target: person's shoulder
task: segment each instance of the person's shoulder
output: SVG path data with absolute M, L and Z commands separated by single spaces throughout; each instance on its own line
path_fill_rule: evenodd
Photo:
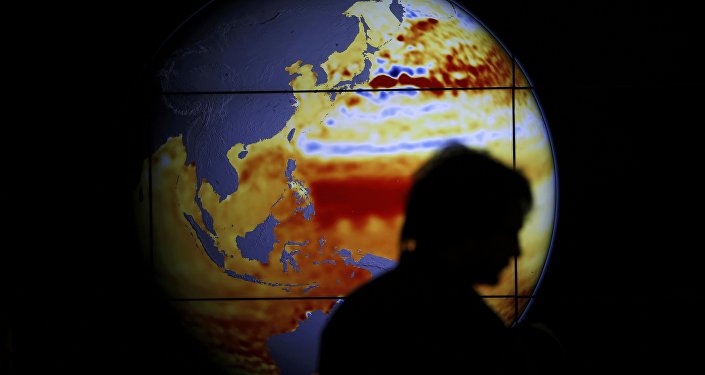
M 350 298 L 380 298 L 386 294 L 398 292 L 405 286 L 400 278 L 401 274 L 400 270 L 398 269 L 393 269 L 373 279 L 355 290 L 350 294 Z
M 380 276 L 361 286 L 344 298 L 331 314 L 325 331 L 353 331 L 357 333 L 394 326 L 399 316 L 400 311 L 407 310 L 405 304 L 415 299 L 408 297 L 409 292 L 406 288 L 398 270 L 394 269 Z

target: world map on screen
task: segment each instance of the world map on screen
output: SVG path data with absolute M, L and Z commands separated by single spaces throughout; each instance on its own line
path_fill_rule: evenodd
M 157 279 L 164 292 L 175 300 L 184 322 L 228 370 L 250 373 L 314 373 L 319 335 L 331 311 L 354 289 L 395 266 L 399 258 L 398 243 L 406 196 L 413 172 L 437 150 L 452 141 L 486 151 L 500 161 L 521 171 L 529 179 L 535 203 L 520 234 L 522 255 L 501 273 L 499 285 L 477 287 L 482 295 L 505 296 L 486 301 L 509 324 L 525 311 L 527 301 L 513 296 L 530 296 L 538 285 L 550 248 L 555 218 L 556 174 L 549 132 L 530 82 L 520 65 L 486 27 L 458 4 L 446 1 L 275 1 L 213 2 L 196 14 L 176 33 L 154 77 L 161 90 L 149 118 L 151 150 L 143 162 L 141 180 L 135 190 L 136 213 L 146 254 L 152 256 Z

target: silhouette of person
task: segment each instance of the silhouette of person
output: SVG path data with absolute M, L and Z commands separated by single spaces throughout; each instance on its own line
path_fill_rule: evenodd
M 400 238 L 401 257 L 397 267 L 359 288 L 343 301 L 333 313 L 323 332 L 319 357 L 319 371 L 321 375 L 354 373 L 377 374 L 406 373 L 453 373 L 502 374 L 519 370 L 510 330 L 477 293 L 472 287 L 477 284 L 497 284 L 500 271 L 519 253 L 518 232 L 533 201 L 528 182 L 521 174 L 503 165 L 484 153 L 454 143 L 441 150 L 416 172 L 407 200 L 405 221 Z

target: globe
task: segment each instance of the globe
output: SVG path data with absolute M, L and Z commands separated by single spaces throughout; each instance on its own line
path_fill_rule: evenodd
M 374 1 L 288 1 L 211 2 L 185 23 L 166 45 L 152 78 L 158 87 L 148 121 L 149 150 L 142 161 L 140 182 L 135 188 L 135 211 L 146 258 L 153 263 L 155 278 L 185 324 L 224 368 L 234 373 L 315 373 L 319 335 L 330 313 L 351 291 L 395 266 L 399 256 L 399 232 L 404 219 L 405 196 L 415 170 L 438 149 L 453 141 L 482 150 L 528 177 L 535 203 L 520 233 L 522 253 L 501 274 L 497 286 L 477 285 L 477 290 L 508 325 L 519 321 L 529 306 L 550 254 L 556 211 L 556 172 L 549 132 L 533 88 L 520 64 L 481 22 L 453 1 L 392 0 Z M 443 310 L 454 306 L 450 301 L 429 314 L 429 319 L 443 319 Z

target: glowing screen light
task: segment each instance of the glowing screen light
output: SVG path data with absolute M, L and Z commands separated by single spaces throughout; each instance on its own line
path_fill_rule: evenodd
M 508 52 L 482 24 L 458 5 L 444 1 L 314 1 L 304 3 L 284 1 L 211 3 L 180 33 L 176 49 L 169 51 L 156 75 L 162 91 L 150 134 L 153 145 L 134 196 L 144 244 L 153 259 L 157 280 L 189 326 L 226 368 L 249 373 L 314 372 L 319 334 L 331 310 L 347 293 L 397 264 L 399 232 L 404 219 L 404 201 L 412 173 L 436 150 L 451 141 L 486 150 L 495 158 L 522 171 L 531 183 L 535 204 L 520 234 L 522 255 L 502 272 L 499 285 L 477 287 L 480 294 L 495 296 L 485 301 L 509 324 L 521 318 L 539 281 L 549 253 L 555 218 L 556 175 L 548 130 L 527 77 Z

